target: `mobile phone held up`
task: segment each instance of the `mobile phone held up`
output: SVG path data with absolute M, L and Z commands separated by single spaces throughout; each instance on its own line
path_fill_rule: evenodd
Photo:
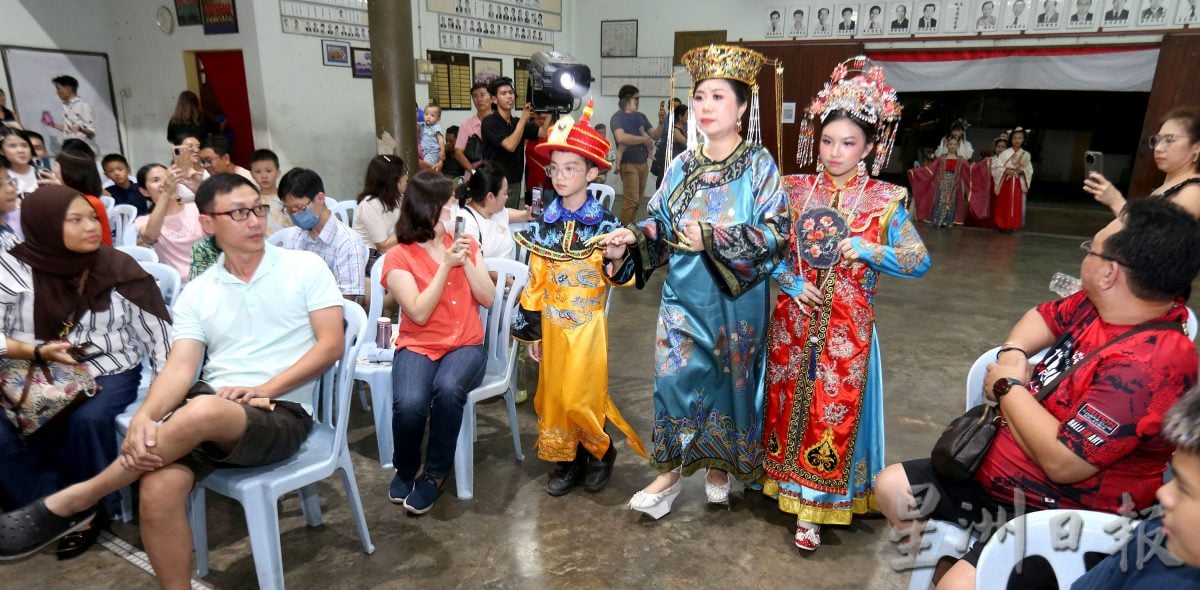
M 1104 153 L 1097 151 L 1084 151 L 1085 175 L 1085 179 L 1090 177 L 1093 172 L 1103 175 L 1104 161 Z
M 52 159 L 49 157 L 40 157 L 32 160 L 32 164 L 36 171 L 39 178 L 49 178 L 53 176 L 53 170 Z
M 535 216 L 539 216 L 542 214 L 543 204 L 543 191 L 542 187 L 533 187 L 531 190 L 531 201 L 529 207 L 531 214 Z
M 462 236 L 465 230 L 465 218 L 460 214 L 455 219 L 453 239 L 456 243 Z M 458 253 L 461 249 L 456 244 L 454 251 Z
M 104 354 L 102 349 L 95 344 L 89 342 L 68 348 L 67 352 L 76 362 L 83 363 L 94 359 Z

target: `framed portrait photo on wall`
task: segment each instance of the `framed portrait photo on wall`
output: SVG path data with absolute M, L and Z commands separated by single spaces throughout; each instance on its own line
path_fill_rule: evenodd
M 998 31 L 1001 18 L 1001 11 L 1003 7 L 1003 0 L 977 0 L 977 5 L 974 22 L 974 31 L 978 33 L 987 34 L 994 33 Z
M 809 6 L 804 5 L 793 6 L 788 8 L 787 27 L 787 35 L 791 37 L 803 37 L 807 36 L 808 26 L 808 20 L 811 11 Z
M 910 16 L 912 9 L 912 1 L 902 1 L 889 3 L 889 10 L 887 14 L 888 23 L 887 32 L 889 36 L 908 36 L 913 30 L 912 22 Z
M 888 24 L 885 20 L 886 3 L 881 1 L 864 3 L 859 14 L 858 25 L 858 36 L 862 37 L 879 36 L 884 34 Z

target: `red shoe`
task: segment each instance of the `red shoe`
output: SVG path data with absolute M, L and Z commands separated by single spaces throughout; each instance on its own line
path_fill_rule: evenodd
M 796 546 L 802 550 L 813 551 L 817 549 L 821 543 L 819 525 L 810 525 L 814 528 L 809 528 L 803 525 L 797 524 L 797 528 L 794 540 Z

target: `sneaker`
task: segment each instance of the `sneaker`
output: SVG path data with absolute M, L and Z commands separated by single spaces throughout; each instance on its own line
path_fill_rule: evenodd
M 402 479 L 397 473 L 394 477 L 389 487 L 388 499 L 394 504 L 403 504 L 413 490 L 413 484 Z
M 431 510 L 440 493 L 440 483 L 430 478 L 426 477 L 421 479 L 407 496 L 403 502 L 404 508 L 409 512 L 416 515 L 421 515 Z

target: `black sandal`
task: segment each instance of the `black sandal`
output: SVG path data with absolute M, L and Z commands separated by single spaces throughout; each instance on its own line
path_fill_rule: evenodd
M 94 508 L 66 517 L 56 515 L 46 508 L 44 498 L 20 509 L 0 515 L 0 560 L 12 560 L 24 558 L 37 552 L 52 543 L 87 526 L 97 514 Z
M 58 560 L 68 560 L 83 554 L 97 542 L 100 532 L 109 528 L 109 520 L 98 513 L 91 523 L 89 528 L 82 529 L 68 534 L 60 539 L 56 552 Z

